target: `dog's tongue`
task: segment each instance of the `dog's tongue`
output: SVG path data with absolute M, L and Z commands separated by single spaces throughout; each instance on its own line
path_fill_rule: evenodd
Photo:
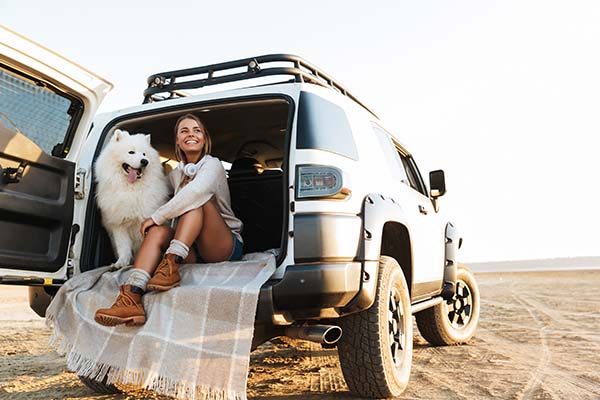
M 128 172 L 127 178 L 129 183 L 135 183 L 137 179 L 137 170 L 133 168 L 129 167 Z

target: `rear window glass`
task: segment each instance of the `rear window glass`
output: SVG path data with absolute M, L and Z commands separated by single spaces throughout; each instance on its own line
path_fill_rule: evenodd
M 0 67 L 0 119 L 6 126 L 17 129 L 42 149 L 46 153 L 61 157 L 68 153 L 68 148 L 64 142 L 68 137 L 69 129 L 73 119 L 73 112 L 80 107 L 74 107 L 74 100 L 70 99 L 63 95 L 59 94 L 47 87 L 42 83 L 38 83 L 4 68 Z
M 297 149 L 316 149 L 328 151 L 348 157 L 358 161 L 358 152 L 353 137 L 351 128 L 345 112 L 342 108 L 312 93 L 305 92 L 301 92 L 299 105 L 297 131 L 297 141 L 296 145 Z

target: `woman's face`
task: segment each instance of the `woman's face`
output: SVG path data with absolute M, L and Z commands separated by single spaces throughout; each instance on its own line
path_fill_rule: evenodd
M 186 155 L 188 162 L 194 162 L 194 159 L 201 154 L 204 148 L 205 138 L 202 127 L 194 119 L 184 119 L 179 124 L 177 128 L 176 144 Z

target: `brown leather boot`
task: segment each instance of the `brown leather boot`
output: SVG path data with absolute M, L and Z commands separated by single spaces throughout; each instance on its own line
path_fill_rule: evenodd
M 178 271 L 179 265 L 175 260 L 176 256 L 172 254 L 167 254 L 161 261 L 147 285 L 147 290 L 165 291 L 177 286 L 179 286 L 180 280 L 180 275 Z
M 120 288 L 120 293 L 113 305 L 109 308 L 97 310 L 94 318 L 97 323 L 106 326 L 115 326 L 121 324 L 126 324 L 130 326 L 140 325 L 144 324 L 146 319 L 143 304 L 141 300 L 143 294 L 132 292 L 132 285 L 122 285 Z

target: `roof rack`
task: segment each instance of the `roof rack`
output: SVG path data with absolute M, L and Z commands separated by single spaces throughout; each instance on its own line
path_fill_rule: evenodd
M 180 97 L 188 95 L 181 90 L 192 89 L 267 76 L 293 76 L 293 82 L 305 82 L 319 85 L 323 87 L 330 88 L 348 97 L 378 118 L 374 111 L 366 106 L 338 82 L 322 71 L 300 57 L 287 54 L 271 54 L 187 69 L 164 72 L 152 75 L 147 80 L 148 86 L 144 91 L 144 103 L 159 101 Z M 245 67 L 247 71 L 224 73 L 215 76 L 215 73 Z M 186 78 L 190 78 L 196 75 L 205 75 L 193 80 L 181 80 Z M 156 96 L 161 93 L 167 93 L 168 97 Z M 281 63 L 291 63 L 291 66 L 281 66 Z M 267 65 L 270 63 L 280 63 L 276 65 Z

